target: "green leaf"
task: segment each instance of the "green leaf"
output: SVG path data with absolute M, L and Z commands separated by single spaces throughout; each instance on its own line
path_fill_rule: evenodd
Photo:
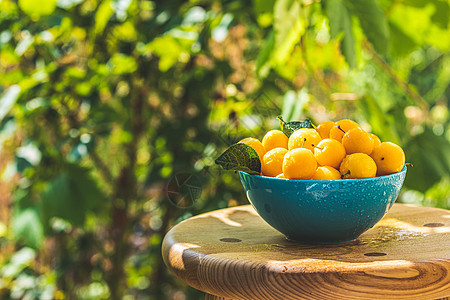
M 281 129 L 285 135 L 289 138 L 293 132 L 299 129 L 304 128 L 314 128 L 311 121 L 307 119 L 301 122 L 299 121 L 285 122 L 281 116 L 276 117 L 280 120 L 280 125 Z
M 0 271 L 0 277 L 5 278 L 11 279 L 17 276 L 23 270 L 27 267 L 31 265 L 36 256 L 36 252 L 32 249 L 27 247 L 24 247 L 14 253 L 9 262 L 5 265 L 3 265 Z
M 10 87 L 1 95 L 0 96 L 0 121 L 2 121 L 4 117 L 8 114 L 11 109 L 16 102 L 19 97 L 21 90 L 20 86 L 18 85 L 14 85 Z
M 232 145 L 223 153 L 215 160 L 215 163 L 222 166 L 226 170 L 237 170 L 246 172 L 250 174 L 255 174 L 259 175 L 261 171 L 261 162 L 259 157 L 256 151 L 251 147 L 245 144 L 241 143 L 236 144 Z
M 450 176 L 445 176 L 447 177 L 442 178 L 439 182 L 435 184 L 429 189 L 425 192 L 426 204 L 425 206 L 430 206 L 430 204 L 435 207 L 438 207 L 446 209 L 450 209 Z
M 44 16 L 49 15 L 53 13 L 56 7 L 57 1 L 55 0 L 20 0 L 18 1 L 20 9 L 22 10 L 28 15 L 35 19 L 39 18 L 40 16 Z
M 418 46 L 414 40 L 409 36 L 402 31 L 397 25 L 391 22 L 389 22 L 390 31 L 392 39 L 391 40 L 392 49 L 393 53 L 399 56 L 407 55 L 411 52 Z
M 309 95 L 305 89 L 301 89 L 297 94 L 295 91 L 288 91 L 283 98 L 283 105 L 281 114 L 283 119 L 299 119 L 303 113 L 304 106 L 309 102 Z
M 275 0 L 255 0 L 253 1 L 255 13 L 257 14 L 268 13 L 272 13 L 273 11 Z
M 434 13 L 431 19 L 433 23 L 434 23 L 442 29 L 448 30 L 448 27 L 450 19 L 449 8 L 450 10 L 450 5 L 448 1 L 433 0 L 429 1 L 434 4 L 435 8 L 435 9 Z
M 295 46 L 300 40 L 300 38 L 305 32 L 307 20 L 302 14 L 300 2 L 295 0 L 276 0 L 273 10 L 274 19 L 273 24 L 273 29 L 268 35 L 262 49 L 257 58 L 256 67 L 258 76 L 265 78 L 272 67 L 285 63 Z
M 428 44 L 433 46 L 443 51 L 448 51 L 450 48 L 450 39 L 442 37 L 448 36 L 447 27 L 443 29 L 440 23 L 437 24 L 433 22 L 435 10 L 439 8 L 432 5 L 433 1 L 426 4 L 422 6 L 397 5 L 392 8 L 390 12 L 390 23 L 394 24 L 400 31 L 406 35 L 418 45 L 421 46 Z
M 102 193 L 95 182 L 91 177 L 88 170 L 76 165 L 69 165 L 65 167 L 65 171 L 59 175 L 56 179 L 52 181 L 49 187 L 42 196 L 42 200 L 44 207 L 44 211 L 48 218 L 53 217 L 58 217 L 66 220 L 75 225 L 83 225 L 87 213 L 92 210 L 95 206 L 103 197 Z
M 191 48 L 194 41 L 193 39 L 182 38 L 168 35 L 163 35 L 165 36 L 157 37 L 144 47 L 146 51 L 151 52 L 155 54 L 160 58 L 159 63 L 159 67 L 160 71 L 165 72 L 168 70 L 179 61 L 185 61 L 185 59 L 189 57 Z
M 278 64 L 285 62 L 297 42 L 298 42 L 305 31 L 306 27 L 306 19 L 302 16 L 301 11 L 300 1 L 296 0 L 276 0 L 274 7 L 274 22 L 275 44 L 274 50 L 272 54 L 275 63 Z
M 270 64 L 270 59 L 275 43 L 275 35 L 273 29 L 269 34 L 265 40 L 265 42 L 260 52 L 257 57 L 256 64 L 256 71 L 258 75 L 259 76 L 263 78 L 267 76 L 270 70 L 271 65 Z
M 44 236 L 44 232 L 42 224 L 38 207 L 34 205 L 24 208 L 19 206 L 24 204 L 17 203 L 19 204 L 15 206 L 14 211 L 11 223 L 13 235 L 15 241 L 22 241 L 28 246 L 38 249 L 42 244 Z M 29 202 L 29 199 L 22 199 L 21 203 L 22 202 Z
M 112 5 L 111 0 L 103 0 L 101 4 L 99 6 L 95 15 L 95 34 L 101 34 L 104 30 L 108 22 L 114 13 L 114 11 Z
M 304 21 L 300 13 L 301 9 L 299 0 L 277 0 L 274 7 L 274 20 L 275 42 L 277 46 L 275 55 L 276 55 L 278 61 L 283 60 L 290 52 L 297 41 L 299 41 L 300 37 L 305 31 L 305 26 Z
M 121 53 L 117 53 L 119 54 L 116 54 L 110 59 L 108 63 L 108 67 L 110 68 L 112 74 L 117 74 L 117 75 L 135 72 L 137 68 L 137 64 L 134 58 Z
M 77 193 L 72 186 L 73 186 L 73 181 L 67 173 L 63 173 L 54 180 L 47 191 L 42 197 L 45 210 L 49 217 L 59 217 L 78 225 L 84 223 L 84 213 L 81 205 L 79 205 L 80 199 L 73 192 Z
M 426 129 L 424 132 L 414 137 L 405 145 L 404 149 L 407 162 L 413 163 L 414 167 L 409 168 L 405 181 L 405 187 L 423 192 L 427 190 L 435 184 L 440 181 L 441 178 L 450 174 L 450 142 L 443 136 L 438 136 L 433 133 L 431 129 Z
M 337 38 L 343 33 L 342 39 L 340 45 L 341 51 L 347 62 L 351 68 L 355 68 L 357 64 L 356 57 L 355 46 L 355 42 L 352 25 L 352 15 L 348 9 L 341 0 L 326 0 L 326 8 L 327 16 L 329 20 L 330 34 L 333 39 Z
M 256 14 L 257 18 L 257 21 L 260 26 L 264 28 L 271 25 L 273 20 L 273 12 L 275 1 L 275 0 L 253 0 L 255 16 Z
M 444 0 L 445 1 L 439 0 L 405 0 L 403 3 L 404 5 L 414 7 L 420 8 L 424 8 L 427 6 L 434 6 L 431 21 L 435 24 L 443 29 L 447 29 L 449 21 L 449 2 Z
M 389 30 L 386 16 L 379 5 L 376 0 L 345 0 L 345 4 L 354 15 L 358 17 L 362 28 L 367 38 L 372 44 L 377 52 L 384 54 L 387 52 L 389 45 Z
M 358 103 L 365 118 L 372 126 L 372 131 L 379 134 L 381 139 L 385 141 L 389 141 L 398 144 L 400 140 L 394 124 L 396 120 L 392 114 L 387 113 L 381 106 L 379 102 L 380 100 L 367 95 L 359 100 Z
M 39 203 L 35 203 L 27 190 L 19 189 L 14 193 L 13 207 L 11 221 L 12 234 L 15 241 L 20 241 L 25 243 L 25 245 L 38 249 L 41 245 L 44 237 L 44 231 L 41 219 L 41 207 Z

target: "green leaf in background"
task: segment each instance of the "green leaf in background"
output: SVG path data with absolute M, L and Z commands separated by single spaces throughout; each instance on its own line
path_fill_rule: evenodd
M 10 279 L 15 277 L 23 270 L 27 267 L 31 265 L 36 256 L 36 252 L 32 249 L 27 247 L 23 247 L 14 254 L 6 265 L 2 266 L 0 273 L 0 277 Z
M 449 2 L 444 0 L 406 0 L 401 3 L 407 6 L 415 7 L 419 8 L 423 8 L 427 6 L 434 6 L 433 12 L 432 14 L 431 21 L 443 29 L 447 29 L 450 16 L 449 15 Z
M 13 207 L 13 211 L 11 221 L 12 233 L 15 241 L 21 241 L 25 243 L 25 245 L 38 249 L 42 244 L 44 236 L 44 230 L 42 225 L 40 209 L 40 205 L 35 203 L 30 196 L 29 193 L 19 189 L 14 198 Z
M 53 13 L 56 7 L 57 1 L 55 0 L 19 0 L 18 2 L 20 7 L 26 14 L 30 16 L 34 19 L 38 19 L 40 16 L 44 16 L 49 15 Z
M 285 135 L 289 138 L 293 132 L 299 129 L 304 128 L 314 128 L 311 121 L 307 119 L 301 122 L 299 121 L 285 122 L 281 116 L 276 117 L 280 120 L 280 125 L 281 129 Z
M 448 4 L 443 6 L 442 6 L 440 1 L 427 1 L 419 6 L 416 4 L 412 6 L 407 5 L 408 3 L 404 5 L 395 5 L 390 12 L 390 22 L 395 25 L 399 30 L 420 46 L 427 44 L 431 45 L 443 51 L 448 51 L 450 48 L 450 39 L 448 38 L 448 25 L 442 29 L 442 22 L 448 22 Z M 435 11 L 438 9 L 444 9 L 447 13 L 447 17 L 442 17 L 439 13 L 436 18 Z M 435 6 L 435 2 L 439 4 Z
M 273 18 L 273 12 L 275 0 L 255 0 L 253 2 L 255 13 L 257 16 L 257 21 L 260 26 L 265 27 L 271 25 Z
M 259 14 L 264 13 L 272 13 L 274 8 L 275 0 L 254 0 L 253 3 L 255 11 L 255 13 Z
M 291 90 L 286 93 L 283 98 L 283 105 L 281 115 L 283 119 L 293 120 L 298 119 L 302 116 L 305 105 L 309 102 L 309 95 L 304 88 L 297 93 Z
M 108 67 L 110 68 L 112 74 L 117 74 L 117 75 L 129 73 L 133 73 L 137 69 L 137 65 L 135 60 L 133 57 L 125 55 L 120 53 L 121 54 L 116 54 L 112 57 L 108 63 Z
M 341 0 L 326 0 L 326 8 L 327 16 L 329 20 L 330 34 L 333 39 L 338 38 L 343 31 L 343 36 L 341 41 L 340 46 L 342 53 L 350 67 L 355 68 L 357 64 L 356 58 L 355 45 L 355 41 L 352 26 L 352 15 L 348 9 Z
M 412 53 L 410 52 L 414 50 L 414 48 L 418 46 L 414 40 L 409 36 L 399 29 L 397 25 L 389 21 L 389 25 L 391 37 L 391 46 L 393 53 L 399 56 L 408 55 L 406 54 Z
M 289 56 L 289 54 L 304 33 L 306 28 L 306 19 L 302 16 L 301 11 L 300 1 L 294 0 L 276 0 L 274 8 L 274 22 L 275 44 L 276 46 L 272 54 L 275 64 L 283 63 Z
M 153 40 L 148 44 L 146 46 L 146 50 L 155 54 L 160 57 L 159 65 L 159 69 L 163 72 L 167 71 L 179 61 L 185 61 L 189 56 L 189 50 L 192 45 L 193 41 L 189 39 L 176 37 L 168 35 L 158 37 Z
M 413 163 L 414 167 L 408 169 L 408 173 L 405 180 L 405 187 L 423 192 L 424 192 L 445 176 L 449 176 L 450 172 L 450 142 L 443 136 L 436 136 L 429 128 L 422 133 L 414 137 L 406 144 L 404 148 L 406 159 L 409 162 Z
M 275 43 L 275 35 L 273 30 L 272 30 L 267 37 L 261 50 L 258 55 L 256 62 L 256 71 L 258 75 L 259 76 L 263 78 L 267 76 L 270 70 L 271 65 L 270 64 L 270 59 Z
M 213 39 L 219 42 L 223 42 L 227 36 L 228 34 L 229 27 L 234 18 L 233 15 L 228 13 L 229 14 L 224 14 L 221 19 L 219 24 L 211 30 L 211 34 Z M 182 37 L 178 35 L 178 34 L 174 36 L 180 38 Z
M 365 35 L 372 44 L 377 52 L 384 54 L 387 52 L 389 45 L 389 31 L 386 16 L 378 4 L 376 0 L 345 0 L 346 5 L 354 15 L 358 17 L 360 23 Z
M 241 143 L 237 143 L 232 145 L 223 153 L 215 160 L 215 163 L 222 166 L 224 169 L 229 170 L 243 171 L 251 174 L 255 174 L 259 175 L 261 171 L 261 162 L 259 157 L 256 151 L 251 147 L 245 144 Z
M 307 20 L 302 14 L 302 9 L 299 1 L 293 0 L 276 0 L 273 9 L 273 30 L 269 33 L 257 59 L 257 74 L 261 77 L 266 77 L 272 67 L 283 64 L 290 56 L 289 55 L 292 51 L 296 43 L 300 41 L 300 37 L 304 34 L 306 27 Z
M 449 1 L 431 0 L 433 1 L 424 1 L 427 2 L 431 2 L 435 6 L 435 10 L 434 13 L 431 18 L 432 22 L 441 28 L 447 30 L 449 25 L 450 17 L 449 11 L 450 7 L 450 5 Z
M 27 246 L 35 248 L 39 248 L 42 243 L 44 235 L 43 228 L 39 214 L 36 208 L 31 207 L 17 213 L 13 218 L 12 225 L 13 231 L 13 235 L 15 240 L 23 240 Z
M 2 121 L 4 117 L 5 117 L 16 102 L 20 94 L 21 90 L 21 89 L 19 85 L 14 85 L 10 87 L 1 95 L 0 96 L 0 121 Z
M 425 193 L 426 204 L 430 203 L 429 204 L 433 206 L 442 208 L 446 209 L 450 209 L 450 173 L 446 177 L 442 178 L 439 182 L 435 184 L 429 189 Z
M 364 116 L 366 120 L 368 120 L 372 127 L 372 131 L 379 136 L 382 141 L 389 141 L 400 145 L 400 139 L 395 128 L 394 124 L 396 120 L 394 116 L 386 113 L 377 101 L 377 100 L 369 96 L 367 96 L 359 100 L 358 103 Z
M 42 195 L 42 199 L 44 207 L 44 211 L 47 217 L 58 217 L 66 220 L 75 225 L 83 225 L 87 213 L 92 210 L 99 201 L 103 198 L 101 192 L 94 181 L 89 174 L 88 170 L 76 165 L 67 165 L 65 171 L 50 183 L 50 185 L 46 192 Z
M 104 30 L 108 22 L 114 13 L 114 11 L 112 5 L 111 0 L 103 0 L 101 4 L 99 6 L 95 15 L 95 27 L 94 29 L 96 34 L 101 34 Z

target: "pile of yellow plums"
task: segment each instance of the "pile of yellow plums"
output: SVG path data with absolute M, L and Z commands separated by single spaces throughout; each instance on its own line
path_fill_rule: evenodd
M 255 138 L 246 138 L 238 142 L 246 144 L 256 151 L 261 161 L 261 175 L 280 178 L 289 179 L 335 180 L 344 179 L 367 178 L 400 172 L 405 166 L 405 154 L 401 147 L 391 142 L 381 142 L 377 136 L 367 132 L 357 123 L 347 118 L 336 122 L 328 121 L 321 123 L 316 128 L 303 128 L 295 130 L 289 137 L 280 130 L 272 130 L 266 133 L 261 142 Z

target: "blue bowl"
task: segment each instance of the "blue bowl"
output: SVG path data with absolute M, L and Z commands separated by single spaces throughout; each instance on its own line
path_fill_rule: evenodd
M 397 198 L 404 181 L 406 173 L 406 166 L 402 171 L 389 175 L 365 179 L 333 180 L 302 180 L 282 179 L 253 175 L 243 172 L 239 172 L 240 179 L 248 199 L 260 216 L 275 229 L 282 233 L 290 240 L 298 241 L 306 243 L 337 243 L 356 239 L 364 232 L 374 226 L 389 210 Z

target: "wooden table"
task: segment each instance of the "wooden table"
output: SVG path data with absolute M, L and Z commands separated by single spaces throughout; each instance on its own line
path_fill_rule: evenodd
M 273 229 L 258 216 L 251 206 L 242 206 L 215 211 L 194 217 L 184 221 L 172 228 L 166 236 L 163 243 L 163 257 L 166 264 L 177 277 L 191 286 L 207 293 L 206 299 L 393 299 L 441 299 L 450 296 L 450 211 L 404 204 L 395 204 L 389 212 L 378 224 L 354 241 L 330 245 L 309 245 L 289 241 L 281 234 Z

